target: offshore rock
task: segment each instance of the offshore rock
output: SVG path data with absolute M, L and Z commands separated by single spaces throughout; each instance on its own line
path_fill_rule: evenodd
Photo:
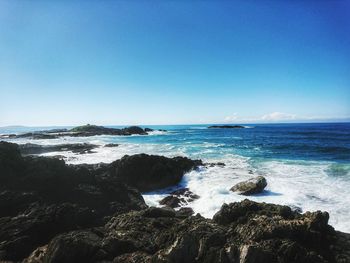
M 266 179 L 262 176 L 258 176 L 258 177 L 253 178 L 246 181 L 241 182 L 233 186 L 230 190 L 234 192 L 237 192 L 242 195 L 250 195 L 254 194 L 261 193 L 267 185 Z
M 140 127 L 136 126 L 132 126 L 120 129 L 116 128 L 111 128 L 100 126 L 87 124 L 87 125 L 80 126 L 73 128 L 69 130 L 65 129 L 58 129 L 39 131 L 25 133 L 16 135 L 17 134 L 9 134 L 1 135 L 0 138 L 19 138 L 42 139 L 54 139 L 65 136 L 76 137 L 84 137 L 100 135 L 118 135 L 122 136 L 129 135 L 146 135 L 152 130 L 148 128 L 144 129 Z
M 142 192 L 150 191 L 175 185 L 179 183 L 185 173 L 197 168 L 197 167 L 203 163 L 199 160 L 192 160 L 185 157 L 179 157 L 169 158 L 160 156 L 140 154 L 129 156 L 127 155 L 111 164 L 114 168 L 114 174 L 124 182 L 136 188 Z

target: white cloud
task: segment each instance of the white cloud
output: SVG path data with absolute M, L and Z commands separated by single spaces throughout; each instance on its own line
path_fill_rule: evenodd
M 237 113 L 234 113 L 233 115 L 225 117 L 225 122 L 229 122 L 234 121 L 238 119 Z
M 272 112 L 274 113 L 267 114 L 262 116 L 261 119 L 267 121 L 272 121 L 289 120 L 293 120 L 297 117 L 296 116 L 295 114 L 290 114 L 278 112 Z

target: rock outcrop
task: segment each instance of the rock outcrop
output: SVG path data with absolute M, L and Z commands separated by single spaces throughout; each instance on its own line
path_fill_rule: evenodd
M 146 135 L 149 133 L 146 133 L 154 130 L 147 128 L 144 129 L 140 127 L 136 126 L 132 126 L 120 129 L 87 124 L 87 125 L 80 126 L 73 128 L 69 130 L 65 129 L 58 129 L 39 131 L 25 133 L 16 135 L 17 134 L 9 134 L 1 135 L 0 138 L 9 138 L 13 139 L 18 138 L 43 139 L 53 139 L 65 136 L 76 137 L 84 137 L 100 135 L 117 135 L 121 136 L 130 135 Z
M 348 262 L 349 258 L 350 239 L 349 235 L 337 232 L 328 224 L 328 214 L 319 212 L 300 214 L 287 207 L 244 200 L 238 203 L 224 204 L 213 220 L 204 218 L 199 215 L 193 216 L 184 216 L 179 212 L 166 208 L 149 208 L 139 211 L 132 211 L 112 217 L 103 227 L 77 230 L 59 235 L 54 238 L 37 252 L 42 258 L 41 262 L 75 262 L 79 259 L 89 262 L 189 262 L 255 263 L 276 262 L 313 262 L 317 263 L 334 262 Z
M 199 198 L 199 196 L 195 194 L 187 188 L 183 188 L 172 192 L 167 196 L 160 201 L 159 204 L 173 208 L 176 208 L 181 206 L 182 205 L 186 205 Z
M 64 144 L 52 145 L 41 145 L 29 143 L 25 143 L 27 144 L 20 144 L 19 147 L 20 152 L 24 155 L 40 154 L 45 153 L 51 152 L 70 151 L 74 153 L 84 154 L 87 153 L 92 153 L 92 149 L 93 149 L 99 146 L 91 144 L 85 143 Z
M 139 191 L 125 183 L 127 172 L 134 165 L 140 165 L 148 180 L 152 180 L 158 170 L 169 176 L 172 169 L 177 173 L 193 168 L 199 162 L 186 159 L 164 159 L 146 155 L 126 156 L 123 161 L 106 164 L 67 166 L 63 161 L 40 157 L 22 157 L 16 144 L 0 142 L 0 261 L 22 261 L 27 263 L 56 262 L 183 262 L 212 262 L 231 263 L 276 262 L 280 263 L 305 262 L 324 263 L 328 262 L 345 263 L 350 261 L 350 235 L 335 231 L 328 223 L 329 215 L 325 212 L 308 212 L 301 214 L 286 206 L 258 203 L 248 200 L 236 203 L 224 204 L 211 220 L 198 215 L 192 216 L 193 211 L 189 208 L 181 208 L 178 212 L 169 207 L 161 208 L 147 207 Z M 133 180 L 142 180 L 141 186 L 150 186 L 144 183 L 142 176 L 134 176 Z M 146 166 L 141 159 L 152 164 Z M 130 175 L 139 171 L 136 167 Z M 180 194 L 185 195 L 187 190 L 182 190 Z
M 262 176 L 258 176 L 258 177 L 253 178 L 246 181 L 241 182 L 233 186 L 230 190 L 234 192 L 238 192 L 239 194 L 246 195 L 250 195 L 254 194 L 261 193 L 267 185 L 266 179 Z
M 111 164 L 114 169 L 113 174 L 124 182 L 136 188 L 142 192 L 150 191 L 175 185 L 179 183 L 185 173 L 203 164 L 200 160 L 192 160 L 185 157 L 179 157 L 169 158 L 160 156 L 141 154 L 135 154 L 137 155 L 127 156 L 127 155 Z
M 46 243 L 58 233 L 81 228 L 103 225 L 110 216 L 132 210 L 139 210 L 146 207 L 141 194 L 135 189 L 130 187 L 118 179 L 108 175 L 107 166 L 96 167 L 88 166 L 67 166 L 62 160 L 39 157 L 22 157 L 17 145 L 3 142 L 0 143 L 0 260 L 19 260 L 29 255 L 35 248 Z
M 127 156 L 111 164 L 82 165 L 68 166 L 61 160 L 49 158 L 28 156 L 24 158 L 20 153 L 18 145 L 0 141 L 0 260 L 21 260 L 36 248 L 43 245 L 59 233 L 82 228 L 102 226 L 112 216 L 134 210 L 146 209 L 145 203 L 139 191 L 132 186 L 136 186 L 142 189 L 158 189 L 162 186 L 178 182 L 186 171 L 193 168 L 198 162 L 183 157 L 169 159 L 165 157 L 144 155 Z

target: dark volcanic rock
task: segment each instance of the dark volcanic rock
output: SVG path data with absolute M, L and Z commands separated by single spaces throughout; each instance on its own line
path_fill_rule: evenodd
M 117 147 L 120 145 L 116 143 L 108 143 L 110 144 L 105 144 L 104 147 Z
M 27 144 L 23 144 L 19 145 L 20 152 L 24 155 L 39 154 L 50 152 L 67 151 L 71 151 L 74 153 L 78 153 L 83 154 L 92 152 L 91 150 L 99 146 L 91 144 L 85 143 L 68 144 L 50 145 L 40 145 L 36 144 L 26 143 Z
M 230 190 L 234 192 L 239 192 L 239 194 L 246 195 L 250 195 L 254 194 L 261 193 L 267 185 L 266 179 L 262 176 L 258 176 L 258 177 L 247 180 L 248 181 L 241 182 L 233 186 Z
M 133 210 L 139 210 L 146 207 L 143 198 L 139 192 L 108 174 L 106 166 L 89 166 L 85 165 L 77 166 L 68 166 L 61 160 L 42 157 L 22 157 L 17 145 L 0 141 L 0 260 L 20 260 L 27 256 L 37 247 L 43 245 L 56 235 L 60 233 L 80 228 L 102 225 L 107 218 L 115 214 Z
M 144 129 L 140 128 L 142 127 L 135 126 L 131 126 L 131 127 L 124 128 L 122 129 L 123 130 L 121 131 L 125 133 L 125 135 L 131 134 L 129 135 L 136 134 L 143 135 L 147 134 Z
M 40 139 L 55 139 L 59 136 L 46 133 L 36 132 L 29 132 L 31 133 L 26 133 L 17 135 L 14 137 L 12 138 L 23 138 Z
M 167 196 L 160 201 L 159 200 L 159 204 L 170 207 L 174 208 L 179 207 L 180 207 L 181 203 L 182 200 L 179 197 L 171 195 L 169 196 Z
M 226 164 L 222 162 L 219 162 L 215 163 L 206 163 L 204 164 L 208 167 L 216 167 L 214 166 L 225 167 L 226 165 Z
M 58 138 L 63 136 L 80 137 L 85 137 L 99 135 L 132 135 L 136 134 L 141 135 L 147 135 L 147 132 L 152 130 L 148 128 L 143 129 L 137 126 L 132 126 L 121 129 L 113 128 L 109 128 L 101 126 L 87 124 L 87 125 L 80 126 L 73 128 L 69 130 L 65 129 L 59 129 L 39 131 L 25 133 L 16 135 L 14 134 L 9 134 L 1 135 L 0 138 L 20 138 L 43 139 L 53 139 Z
M 182 205 L 186 205 L 191 202 L 199 198 L 199 196 L 195 194 L 187 188 L 183 188 L 172 192 L 170 195 L 162 199 L 159 203 L 162 205 L 168 206 L 173 208 L 180 207 L 181 203 Z
M 144 154 L 138 154 L 131 156 L 125 156 L 119 160 L 115 161 L 112 165 L 114 168 L 115 176 L 121 179 L 121 180 L 143 192 L 164 188 L 178 184 L 181 180 L 184 174 L 202 164 L 201 160 L 192 160 L 185 157 L 179 157 L 169 158 L 161 156 L 148 155 Z
M 214 125 L 212 126 L 207 127 L 210 128 L 218 128 L 233 129 L 238 129 L 245 128 L 244 126 L 238 125 Z
M 50 262 L 179 262 L 214 262 L 229 263 L 276 262 L 280 263 L 305 262 L 323 263 L 330 262 L 345 263 L 350 261 L 350 235 L 335 231 L 328 223 L 329 215 L 325 212 L 308 212 L 301 214 L 286 206 L 253 202 L 248 200 L 236 203 L 224 204 L 212 219 L 205 219 L 199 215 L 189 216 L 194 212 L 189 208 L 183 208 L 177 211 L 171 208 L 146 207 L 142 197 L 138 191 L 126 185 L 122 180 L 124 176 L 118 176 L 118 167 L 125 170 L 134 160 L 129 156 L 124 157 L 124 161 L 107 164 L 68 166 L 62 161 L 46 158 L 22 157 L 16 145 L 0 141 L 0 261 L 21 261 L 29 263 Z M 135 165 L 141 165 L 148 181 L 158 169 L 155 159 L 160 163 L 161 172 L 177 171 L 179 173 L 191 168 L 198 163 L 187 159 L 144 157 L 136 156 Z M 188 191 L 183 188 L 174 193 L 184 197 Z M 145 167 L 140 159 L 153 164 Z M 140 180 L 144 183 L 138 175 L 132 180 Z
M 181 216 L 180 212 L 162 208 L 151 208 L 141 211 L 133 211 L 115 216 L 103 227 L 76 231 L 62 234 L 52 239 L 47 246 L 40 248 L 40 255 L 47 262 L 75 262 L 79 259 L 89 262 L 101 261 L 106 262 L 217 262 L 231 263 L 276 262 L 282 263 L 289 262 L 349 262 L 349 252 L 350 244 L 349 235 L 337 232 L 328 225 L 328 214 L 319 212 L 300 214 L 291 210 L 287 207 L 244 200 L 244 201 L 223 206 L 219 212 L 215 215 L 213 220 L 203 218 L 199 215 L 193 216 Z
M 143 128 L 136 126 L 127 127 L 122 129 L 110 128 L 105 127 L 101 126 L 92 125 L 86 124 L 88 125 L 80 126 L 76 127 L 70 130 L 70 132 L 76 133 L 72 135 L 75 136 L 84 136 L 105 135 L 132 135 L 134 134 L 145 135 L 147 134 Z

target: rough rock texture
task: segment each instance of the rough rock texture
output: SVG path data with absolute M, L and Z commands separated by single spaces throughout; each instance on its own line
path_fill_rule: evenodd
M 160 156 L 141 154 L 129 156 L 127 155 L 113 163 L 114 171 L 115 176 L 121 179 L 121 180 L 143 192 L 164 188 L 178 184 L 181 180 L 184 174 L 202 164 L 201 160 L 192 160 L 185 157 L 180 157 L 168 158 Z
M 116 143 L 108 143 L 110 144 L 105 144 L 104 147 L 117 147 L 120 145 Z
M 127 156 L 111 164 L 101 164 L 68 166 L 61 160 L 42 157 L 22 156 L 17 145 L 0 141 L 0 260 L 19 260 L 27 256 L 36 248 L 44 245 L 57 234 L 82 228 L 102 226 L 113 216 L 133 210 L 138 210 L 147 208 L 139 191 L 131 186 L 141 186 L 140 189 L 144 189 L 144 185 L 153 190 L 168 184 L 177 183 L 186 171 L 193 168 L 198 162 L 185 158 L 171 158 L 145 155 Z M 190 211 L 182 211 L 182 215 L 188 215 Z
M 168 207 L 160 208 L 146 206 L 140 193 L 123 182 L 116 169 L 120 163 L 70 166 L 59 160 L 44 158 L 22 157 L 16 144 L 0 142 L 0 261 L 21 261 L 29 263 L 50 262 L 182 262 L 260 263 L 258 262 L 301 263 L 350 262 L 350 235 L 335 231 L 328 223 L 328 213 L 319 211 L 301 214 L 286 206 L 261 203 L 246 200 L 236 203 L 224 204 L 212 219 L 205 219 L 199 215 L 191 216 L 193 212 L 190 208 L 183 208 L 178 211 Z M 183 159 L 178 166 L 191 169 L 193 163 Z M 156 158 L 162 167 L 170 161 L 169 167 L 173 167 L 173 159 L 165 160 Z M 150 175 L 154 166 L 143 166 L 143 173 Z M 154 162 L 154 157 L 143 157 Z M 185 194 L 186 190 L 181 190 L 181 194 Z M 140 164 L 137 160 L 134 165 Z
M 266 179 L 262 176 L 258 176 L 258 177 L 253 178 L 243 182 L 241 182 L 233 186 L 230 190 L 234 192 L 239 192 L 239 194 L 246 195 L 250 195 L 254 194 L 261 193 L 267 185 Z
M 78 153 L 83 154 L 88 153 L 92 153 L 91 149 L 93 149 L 99 146 L 91 144 L 85 143 L 66 144 L 52 145 L 41 145 L 29 143 L 25 143 L 27 144 L 23 144 L 19 145 L 20 152 L 24 155 L 39 154 L 50 152 L 68 151 L 72 151 L 74 153 Z
M 222 206 L 221 210 L 215 215 L 213 220 L 203 218 L 199 215 L 193 216 L 181 216 L 180 212 L 175 211 L 168 208 L 149 208 L 139 211 L 133 211 L 115 216 L 106 223 L 104 227 L 81 230 L 64 233 L 54 238 L 45 247 L 33 252 L 29 259 L 39 254 L 43 262 L 75 262 L 79 259 L 89 262 L 103 261 L 108 262 L 192 262 L 253 263 L 277 262 L 281 263 L 292 262 L 312 262 L 316 263 L 331 262 L 349 262 L 350 235 L 337 232 L 328 224 L 328 214 L 319 212 L 300 214 L 287 207 L 244 200 L 240 202 Z
M 175 208 L 179 207 L 181 205 L 186 205 L 191 202 L 199 198 L 199 196 L 195 194 L 187 188 L 184 188 L 177 190 L 170 193 L 170 195 L 162 199 L 159 203 L 159 204 Z
M 27 256 L 37 247 L 46 243 L 53 237 L 59 233 L 81 228 L 103 225 L 110 216 L 135 209 L 139 210 L 147 207 L 140 193 L 107 173 L 105 165 L 100 168 L 89 166 L 67 166 L 62 160 L 39 157 L 22 157 L 16 144 L 0 142 L 0 260 L 19 260 Z

